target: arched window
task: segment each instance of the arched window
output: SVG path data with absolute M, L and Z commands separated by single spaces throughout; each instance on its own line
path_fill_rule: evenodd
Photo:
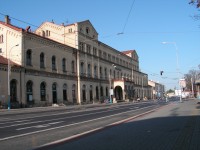
M 107 78 L 107 68 L 104 68 L 105 78 L 106 80 Z
M 71 63 L 71 69 L 73 75 L 75 72 L 75 64 L 73 60 Z
M 52 91 L 53 103 L 57 103 L 57 85 L 58 84 L 54 83 L 52 85 Z
M 102 67 L 100 67 L 100 77 L 101 79 L 103 75 L 102 74 Z
M 94 77 L 97 78 L 98 77 L 97 74 L 97 66 L 94 66 Z
M 82 87 L 82 96 L 83 102 L 86 102 L 86 86 L 84 84 Z
M 52 56 L 52 70 L 56 70 L 56 57 L 54 56 Z
M 40 97 L 41 101 L 45 101 L 46 99 L 46 83 L 44 82 L 43 81 L 40 85 Z
M 90 103 L 93 99 L 93 88 L 91 84 L 90 86 L 90 93 L 89 91 L 90 99 Z
M 96 87 L 96 99 L 100 100 L 99 99 L 99 89 L 97 85 Z
M 32 65 L 31 61 L 32 63 L 32 53 L 30 49 L 28 49 L 26 53 L 26 64 L 27 66 L 31 66 Z
M 88 64 L 88 77 L 91 77 L 91 66 L 92 65 Z
M 106 96 L 108 96 L 108 87 L 106 87 Z
M 31 102 L 33 99 L 33 90 L 32 85 L 33 87 L 33 82 L 29 80 L 26 84 L 26 92 L 27 98 L 27 102 Z
M 64 84 L 63 87 L 63 100 L 66 101 L 68 100 L 67 95 L 67 84 Z
M 44 53 L 41 53 L 40 56 L 40 68 L 45 68 L 44 57 Z
M 14 78 L 12 81 L 11 79 L 10 86 L 10 102 L 16 102 L 17 100 L 17 82 Z
M 84 74 L 84 62 L 81 62 L 81 68 L 80 69 L 82 70 L 80 70 L 82 77 Z
M 86 34 L 89 34 L 90 30 L 89 27 L 86 27 Z
M 100 90 L 101 98 L 104 94 L 103 93 L 103 87 L 101 85 Z
M 76 85 L 74 83 L 72 86 L 72 95 L 73 103 L 76 103 Z
M 64 57 L 62 60 L 62 68 L 63 72 L 66 72 L 66 59 Z

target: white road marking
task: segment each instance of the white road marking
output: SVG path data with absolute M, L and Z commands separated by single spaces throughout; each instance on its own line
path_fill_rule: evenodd
M 44 147 L 53 145 L 58 144 L 62 142 L 66 142 L 66 141 L 80 137 L 84 135 L 86 135 L 90 133 L 94 133 L 95 132 L 106 128 L 109 127 L 115 126 L 129 121 L 141 116 L 152 112 L 158 109 L 159 108 L 155 108 L 155 109 L 142 113 L 138 115 L 133 116 L 119 121 L 106 125 L 106 126 L 93 129 L 79 134 L 73 135 L 69 137 L 54 141 L 43 145 L 36 148 L 42 148 Z
M 62 123 L 65 121 L 60 121 L 58 122 L 53 122 L 45 124 L 32 126 L 21 128 L 15 129 L 18 131 L 32 128 L 42 128 L 49 127 L 51 125 Z
M 34 134 L 43 132 L 48 131 L 49 131 L 62 128 L 72 126 L 81 124 L 90 122 L 98 120 L 107 118 L 123 114 L 135 111 L 138 111 L 136 110 L 131 110 L 129 111 L 118 113 L 111 115 L 98 118 L 93 119 L 80 122 L 69 124 L 61 126 L 54 127 L 52 128 L 48 128 L 43 130 L 33 131 L 35 132 L 30 132 L 22 134 L 11 136 L 3 138 L 0 138 L 0 141 L 2 141 L 15 138 L 20 137 L 21 137 Z M 147 107 L 142 108 L 140 109 L 145 109 L 153 106 L 149 106 Z M 133 116 L 132 118 L 134 118 Z
M 39 121 L 35 121 L 29 122 L 18 124 L 8 125 L 0 127 L 0 129 L 4 128 L 8 128 L 11 127 L 24 125 L 36 123 L 43 122 L 53 121 L 66 119 L 79 117 L 91 115 L 96 114 L 107 112 L 114 111 L 113 109 L 109 109 L 107 110 L 101 111 L 93 113 L 83 114 L 69 117 L 65 117 L 53 119 L 43 120 Z M 118 110 L 125 109 L 123 108 L 119 108 Z

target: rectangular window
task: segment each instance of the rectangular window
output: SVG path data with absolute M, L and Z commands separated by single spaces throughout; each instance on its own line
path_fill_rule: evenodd
M 84 51 L 84 44 L 85 43 L 81 42 L 79 44 L 79 49 L 82 51 Z
M 89 45 L 87 45 L 87 53 L 91 54 L 91 46 Z
M 97 56 L 97 48 L 95 47 L 93 47 L 93 55 L 96 56 Z
M 4 34 L 0 35 L 0 43 L 3 43 L 3 35 Z
M 68 33 L 72 33 L 72 28 L 70 28 L 69 30 L 68 28 Z
M 108 54 L 108 60 L 111 61 L 111 56 L 112 55 Z
M 103 51 L 99 50 L 99 55 L 100 59 L 102 56 L 102 52 Z
M 49 37 L 50 35 L 50 31 L 48 30 L 46 30 L 46 37 Z
M 107 53 L 105 52 L 103 52 L 103 58 L 106 59 L 107 59 Z

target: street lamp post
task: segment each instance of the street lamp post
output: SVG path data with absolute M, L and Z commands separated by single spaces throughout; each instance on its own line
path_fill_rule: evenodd
M 19 44 L 17 44 L 12 47 L 10 49 L 8 55 L 9 53 L 8 64 L 8 70 L 7 68 L 8 72 L 8 78 L 7 76 L 8 80 L 8 111 L 10 108 L 10 77 L 11 73 L 10 60 L 10 56 L 11 50 L 15 47 L 19 46 Z
M 179 62 L 178 55 L 178 48 L 176 42 L 162 42 L 162 44 L 173 44 L 175 46 L 176 52 L 176 58 L 177 72 L 179 78 L 177 79 L 180 80 L 179 73 L 180 75 L 180 69 L 179 71 L 180 67 L 179 69 L 179 64 L 178 60 Z M 182 102 L 182 89 L 180 84 L 178 80 L 180 91 L 180 102 Z

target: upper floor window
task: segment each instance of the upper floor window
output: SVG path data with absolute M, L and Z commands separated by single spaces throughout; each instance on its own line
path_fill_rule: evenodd
M 108 60 L 111 61 L 111 56 L 112 55 L 108 54 Z
M 66 59 L 64 57 L 62 60 L 62 68 L 63 72 L 66 72 Z
M 83 30 L 84 29 L 80 28 L 80 32 L 83 32 Z
M 56 57 L 54 56 L 52 56 L 52 70 L 56 70 Z
M 81 71 L 81 75 L 85 74 L 84 73 L 84 64 L 85 63 L 81 62 L 81 69 L 80 67 Z
M 27 66 L 31 66 L 32 57 L 32 53 L 30 49 L 28 49 L 26 53 L 26 64 Z
M 97 56 L 97 48 L 95 47 L 93 47 L 93 55 Z
M 120 65 L 122 65 L 122 59 L 120 59 Z
M 99 50 L 99 57 L 102 57 L 102 52 L 103 51 Z
M 50 36 L 50 31 L 48 30 L 46 30 L 46 34 L 45 35 L 46 37 Z
M 97 66 L 95 64 L 94 69 L 94 76 L 96 79 L 97 75 Z
M 87 53 L 91 54 L 91 46 L 87 44 Z
M 79 49 L 82 51 L 84 51 L 84 44 L 85 43 L 81 42 L 79 44 Z
M 105 52 L 103 52 L 103 58 L 106 59 L 107 59 L 107 53 Z
M 72 28 L 68 29 L 68 32 L 71 33 L 72 33 Z
M 73 60 L 71 63 L 71 69 L 72 73 L 75 73 L 75 62 Z
M 116 58 L 116 63 L 119 64 L 119 58 Z
M 40 56 L 40 68 L 45 68 L 44 59 L 44 53 L 41 53 Z
M 3 35 L 4 34 L 0 35 L 0 43 L 3 43 Z
M 88 64 L 88 77 L 91 77 L 91 66 L 92 65 Z
M 90 32 L 90 31 L 89 27 L 86 27 L 86 34 L 89 34 Z
M 107 68 L 104 68 L 105 78 L 106 80 L 107 78 Z
M 112 61 L 115 62 L 115 56 L 112 56 Z
M 102 78 L 103 74 L 102 73 L 102 68 L 101 66 L 99 70 L 100 74 L 100 78 Z

